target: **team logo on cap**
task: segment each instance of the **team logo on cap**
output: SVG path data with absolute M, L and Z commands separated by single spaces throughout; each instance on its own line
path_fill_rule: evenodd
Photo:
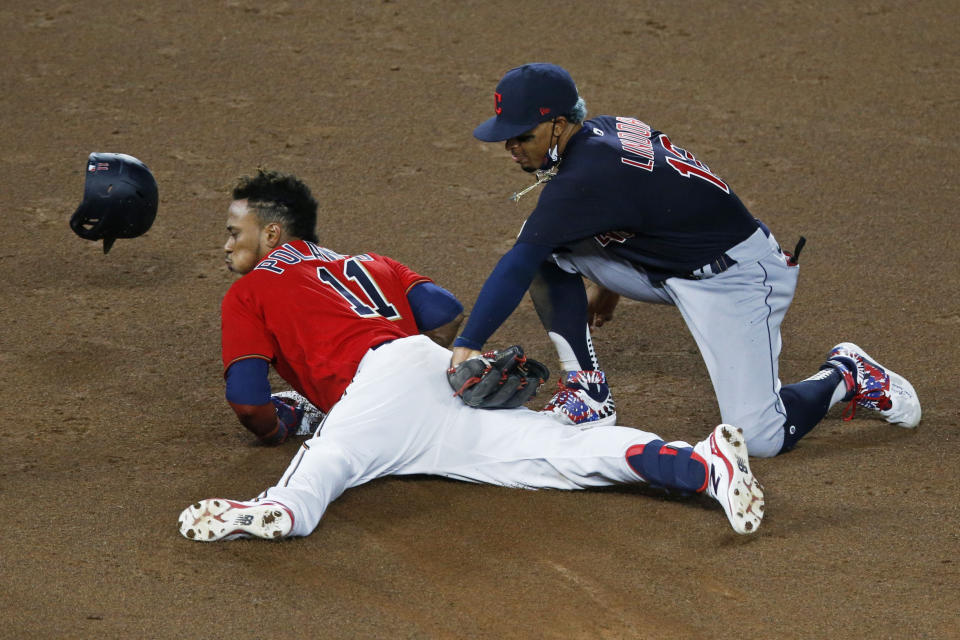
M 495 113 L 499 116 L 502 112 L 502 94 L 495 92 L 494 96 L 495 98 Z

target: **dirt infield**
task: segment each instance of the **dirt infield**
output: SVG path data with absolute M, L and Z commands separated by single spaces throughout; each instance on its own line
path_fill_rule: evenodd
M 5 230 L 0 255 L 0 505 L 0 638 L 960 638 L 960 411 L 957 126 L 960 114 L 956 1 L 748 2 L 727 10 L 723 3 L 438 1 L 266 2 L 247 0 L 149 3 L 42 1 L 0 6 L 2 142 L 0 208 Z M 812 372 L 835 343 L 851 339 L 913 381 L 923 403 L 924 419 L 917 430 L 898 429 L 866 414 L 844 423 L 837 408 L 792 454 L 753 463 L 767 490 L 767 517 L 758 536 L 739 539 L 710 500 L 671 500 L 651 491 L 527 492 L 426 478 L 383 480 L 346 492 L 311 537 L 273 544 L 255 540 L 206 545 L 185 541 L 176 530 L 177 514 L 195 498 L 250 498 L 279 477 L 299 442 L 272 449 L 255 445 L 224 402 L 219 353 L 219 302 L 233 278 L 222 266 L 223 228 L 232 180 L 262 165 L 302 175 L 321 199 L 320 242 L 346 254 L 375 249 L 431 276 L 470 305 L 497 258 L 510 246 L 531 203 L 511 204 L 506 196 L 528 183 L 499 146 L 478 143 L 470 131 L 492 111 L 492 89 L 505 70 L 527 61 L 551 61 L 569 68 L 592 114 L 637 115 L 710 164 L 786 245 L 806 235 L 799 291 L 785 322 L 781 377 L 789 383 Z M 719 420 L 708 377 L 692 339 L 674 310 L 627 302 L 594 340 L 618 398 L 621 422 L 694 442 Z M 126 152 L 145 160 L 157 177 L 162 201 L 156 223 L 144 238 L 118 241 L 110 253 L 73 235 L 66 223 L 82 195 L 85 160 L 90 151 Z M 517 343 L 555 366 L 552 348 L 526 300 L 490 344 Z

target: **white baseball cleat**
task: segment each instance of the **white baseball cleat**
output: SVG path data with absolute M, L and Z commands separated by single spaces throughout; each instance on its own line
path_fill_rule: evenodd
M 756 532 L 759 527 L 764 514 L 764 496 L 762 487 L 752 474 L 749 465 L 747 449 L 742 429 L 726 424 L 719 424 L 704 443 L 709 449 L 709 475 L 706 492 L 719 502 L 723 508 L 733 529 L 740 534 L 748 534 Z
M 244 538 L 257 537 L 270 540 L 279 539 L 289 536 L 293 526 L 293 517 L 288 508 L 277 503 L 245 503 L 222 499 L 205 499 L 184 509 L 179 518 L 179 528 L 182 535 L 188 539 L 206 542 Z
M 887 422 L 906 428 L 915 428 L 920 421 L 922 413 L 920 402 L 912 385 L 903 377 L 891 370 L 879 364 L 857 345 L 848 341 L 835 346 L 828 356 L 827 365 L 836 367 L 840 362 L 849 370 L 849 363 L 853 362 L 855 366 L 855 379 L 847 379 L 848 387 L 852 385 L 852 394 L 845 400 L 850 403 L 844 413 L 844 420 L 852 420 L 857 406 L 877 411 L 882 415 Z

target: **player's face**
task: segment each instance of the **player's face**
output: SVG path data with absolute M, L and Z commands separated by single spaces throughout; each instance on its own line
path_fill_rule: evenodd
M 262 229 L 256 212 L 248 207 L 247 199 L 233 201 L 228 210 L 227 225 L 228 237 L 224 246 L 225 260 L 230 271 L 241 274 L 247 273 L 253 269 L 262 257 Z
M 553 134 L 554 122 L 544 122 L 521 135 L 507 140 L 505 144 L 506 150 L 511 153 L 514 161 L 519 164 L 524 171 L 532 173 L 540 169 L 548 153 L 551 141 L 556 145 L 556 138 Z

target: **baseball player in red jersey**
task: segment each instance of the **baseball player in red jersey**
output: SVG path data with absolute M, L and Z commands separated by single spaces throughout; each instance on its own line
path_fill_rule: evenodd
M 278 483 L 253 500 L 204 499 L 186 508 L 179 517 L 181 535 L 193 540 L 212 541 L 242 537 L 278 538 L 310 535 L 330 503 L 349 488 L 388 475 L 431 474 L 466 481 L 522 488 L 582 489 L 620 484 L 648 484 L 688 494 L 704 493 L 717 500 L 737 533 L 755 533 L 763 516 L 763 491 L 750 469 L 742 431 L 722 423 L 696 445 L 665 441 L 653 433 L 613 425 L 584 430 L 523 407 L 495 410 L 470 407 L 452 392 L 443 369 L 452 352 L 420 333 L 428 330 L 452 338 L 463 308 L 452 294 L 393 260 L 375 254 L 343 255 L 319 245 L 313 230 L 317 205 L 306 186 L 294 176 L 264 171 L 240 181 L 228 212 L 226 255 L 230 269 L 242 275 L 225 296 L 222 308 L 223 355 L 228 399 L 243 424 L 267 443 L 285 440 L 292 422 L 287 404 L 271 400 L 267 371 L 270 363 L 289 384 L 327 414 L 317 431 L 305 442 Z
M 303 240 L 296 240 L 282 245 L 230 289 L 222 304 L 222 348 L 225 371 L 246 359 L 258 359 L 273 363 L 278 373 L 296 390 L 325 412 L 336 403 L 353 377 L 358 363 L 370 348 L 394 339 L 419 334 L 419 329 L 406 296 L 415 286 L 432 282 L 389 258 L 372 254 L 343 256 Z M 285 308 L 285 313 L 268 315 L 262 310 L 274 306 Z M 304 323 L 300 318 L 323 317 L 324 323 Z M 288 269 L 301 262 L 308 263 L 306 269 Z M 359 316 L 368 320 L 362 324 L 353 321 Z
M 234 200 L 228 211 L 226 261 L 230 270 L 245 275 L 230 288 L 222 303 L 222 354 L 227 387 L 227 398 L 243 424 L 268 445 L 285 441 L 302 418 L 295 408 L 271 395 L 267 374 L 269 363 L 295 390 L 325 414 L 341 396 L 367 349 L 383 343 L 422 332 L 447 346 L 462 320 L 462 305 L 449 293 L 394 260 L 373 254 L 343 256 L 318 246 L 315 234 L 316 204 L 307 188 L 291 176 L 261 173 L 254 179 L 241 181 L 234 191 Z M 268 314 L 266 308 L 281 307 L 284 313 Z M 322 318 L 324 322 L 303 322 L 304 318 Z M 295 219 L 290 212 L 296 210 L 302 214 Z M 291 268 L 305 263 L 306 268 Z

